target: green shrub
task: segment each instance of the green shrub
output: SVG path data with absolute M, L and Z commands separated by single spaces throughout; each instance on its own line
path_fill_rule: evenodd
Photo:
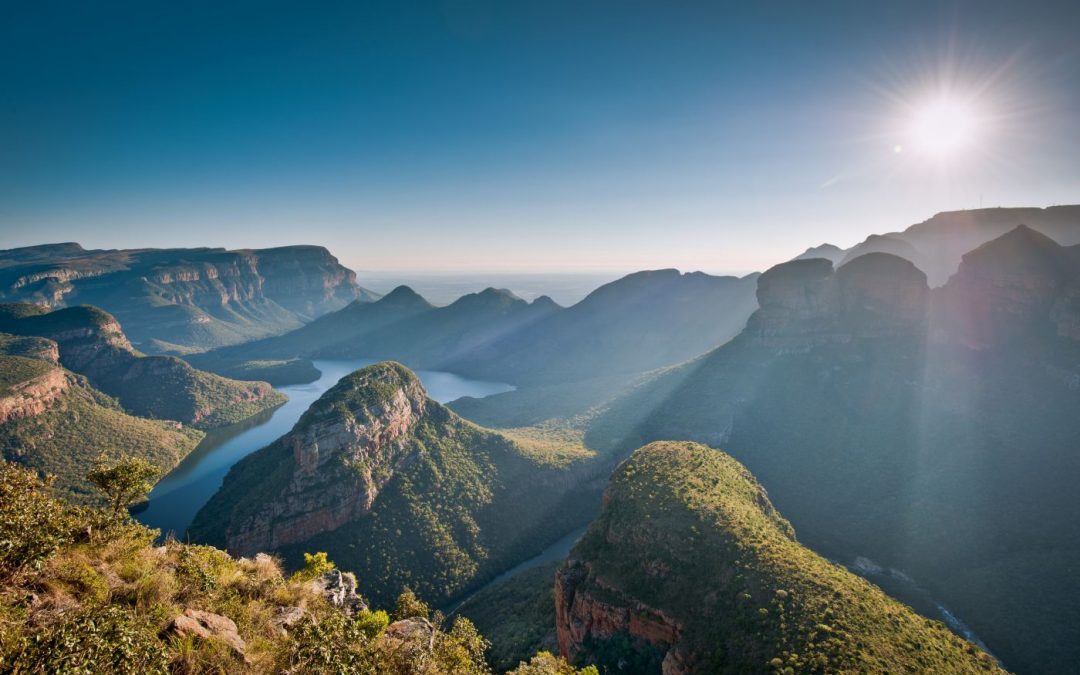
M 49 498 L 44 492 L 52 483 L 52 478 L 40 479 L 34 472 L 0 461 L 0 578 L 26 568 L 37 568 L 62 546 L 72 541 L 77 522 L 70 509 L 61 502 Z
M 115 606 L 90 607 L 57 623 L 37 630 L 25 640 L 20 651 L 13 656 L 10 665 L 10 672 L 39 674 L 64 673 L 153 675 L 168 673 L 168 660 L 165 646 L 145 623 L 137 621 L 131 614 Z

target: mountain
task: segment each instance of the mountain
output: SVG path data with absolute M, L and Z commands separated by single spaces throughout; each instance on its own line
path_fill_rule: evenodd
M 570 308 L 562 308 L 544 296 L 529 303 L 504 290 L 491 288 L 464 296 L 447 307 L 433 307 L 409 288 L 401 286 L 377 302 L 351 305 L 285 335 L 190 357 L 193 364 L 221 373 L 235 373 L 238 365 L 259 359 L 322 358 L 385 358 L 403 361 L 413 367 L 447 370 L 465 375 L 531 386 L 614 376 L 628 376 L 695 357 L 736 335 L 754 309 L 755 274 L 743 278 L 710 276 L 702 273 L 680 274 L 676 269 L 635 273 L 601 287 Z
M 37 304 L 0 305 L 0 331 L 18 335 L 46 338 L 55 342 L 59 364 L 86 377 L 94 387 L 118 399 L 127 411 L 142 417 L 176 420 L 200 428 L 210 428 L 233 423 L 284 402 L 286 398 L 264 382 L 239 382 L 197 370 L 178 358 L 166 356 L 143 356 L 134 350 L 117 320 L 103 310 L 88 306 L 71 307 L 50 312 Z
M 0 448 L 4 460 L 57 476 L 54 488 L 57 493 L 75 502 L 93 502 L 97 497 L 84 478 L 102 454 L 111 459 L 132 455 L 143 457 L 165 471 L 172 468 L 198 444 L 204 434 L 193 429 L 179 428 L 176 422 L 148 420 L 129 415 L 112 399 L 92 388 L 85 378 L 62 368 L 58 362 L 58 345 L 50 340 L 0 334 Z
M 219 248 L 168 249 L 86 250 L 74 242 L 21 248 L 0 251 L 0 301 L 27 302 L 53 308 L 86 304 L 98 306 L 118 317 L 139 349 L 154 353 L 185 353 L 254 339 L 291 330 L 316 317 L 357 300 L 372 301 L 378 296 L 356 285 L 354 273 L 342 266 L 324 247 L 294 246 L 268 249 L 227 251 Z
M 810 547 L 832 559 L 880 571 L 904 599 L 928 596 L 964 621 L 1009 668 L 1021 673 L 1064 672 L 1080 657 L 1080 583 L 1072 572 L 1080 560 L 1080 538 L 1072 525 L 1080 516 L 1080 501 L 1069 486 L 1080 476 L 1075 410 L 1080 410 L 1080 345 L 1078 341 L 1078 247 L 1063 247 L 1030 228 L 1017 228 L 965 255 L 958 271 L 944 287 L 930 290 L 924 274 L 908 262 L 885 253 L 865 254 L 834 270 L 827 260 L 800 260 L 777 266 L 762 275 L 757 289 L 760 307 L 737 338 L 693 362 L 653 375 L 592 421 L 585 443 L 602 453 L 621 454 L 652 440 L 689 440 L 723 448 L 755 474 Z
M 839 263 L 845 254 L 844 250 L 832 244 L 825 243 L 808 249 L 794 259 L 798 260 L 820 258 L 828 260 L 834 264 Z
M 590 453 L 576 443 L 484 429 L 461 418 L 428 397 L 416 376 L 402 365 L 386 361 L 349 374 L 314 403 L 287 435 L 234 465 L 219 491 L 198 513 L 189 531 L 190 537 L 245 556 L 260 550 L 277 551 L 294 565 L 303 551 L 322 550 L 364 579 L 373 600 L 391 599 L 407 585 L 430 602 L 443 603 L 532 554 L 590 515 L 591 506 L 569 496 L 580 482 Z
M 323 556 L 315 555 L 298 573 L 286 576 L 279 561 L 264 553 L 238 560 L 215 548 L 169 540 L 158 546 L 155 531 L 92 509 L 74 507 L 47 496 L 43 482 L 33 473 L 0 461 L 0 616 L 19 618 L 0 622 L 0 664 L 9 673 L 97 673 L 121 675 L 165 675 L 169 673 L 302 673 L 316 675 L 368 674 L 487 675 L 484 638 L 466 619 L 445 620 L 410 593 L 404 593 L 386 610 L 371 608 L 358 591 L 356 575 L 339 570 Z M 520 675 L 597 675 L 595 669 L 576 670 L 547 653 L 539 653 L 513 673 Z
M 508 331 L 482 348 L 469 351 L 447 365 L 448 369 L 519 384 L 533 384 L 582 380 L 601 376 L 633 374 L 684 361 L 725 342 L 739 332 L 755 308 L 754 291 L 757 274 L 741 278 L 713 276 L 698 272 L 683 274 L 673 269 L 634 273 L 596 289 L 582 301 L 562 311 L 555 312 L 524 330 Z
M 797 258 L 821 257 L 841 265 L 865 253 L 876 252 L 890 253 L 904 258 L 916 264 L 927 276 L 931 287 L 941 287 L 957 270 L 963 255 L 983 244 L 997 238 L 1019 226 L 1024 225 L 1066 246 L 1080 244 L 1080 204 L 1042 208 L 992 208 L 942 212 L 923 222 L 913 225 L 902 231 L 870 236 L 858 245 L 846 250 L 841 250 L 829 245 L 809 249 Z
M 903 672 L 968 673 L 1004 672 L 990 656 L 950 632 L 944 625 L 924 619 L 871 584 L 797 543 L 792 526 L 775 510 L 766 493 L 743 466 L 718 450 L 691 443 L 658 442 L 639 449 L 617 469 L 605 492 L 603 509 L 555 577 L 556 619 L 560 651 L 574 660 L 629 673 L 843 672 L 880 673 Z

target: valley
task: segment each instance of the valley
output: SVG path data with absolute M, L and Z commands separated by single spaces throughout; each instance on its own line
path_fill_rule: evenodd
M 375 361 L 369 360 L 337 361 L 314 361 L 320 373 L 319 379 L 309 384 L 286 386 L 278 390 L 289 398 L 284 404 L 234 425 L 209 432 L 192 452 L 154 486 L 146 503 L 140 505 L 135 513 L 137 520 L 148 527 L 160 530 L 163 537 L 171 534 L 182 540 L 197 511 L 217 492 L 223 478 L 234 464 L 253 452 L 268 445 L 288 431 L 312 403 L 344 376 Z M 446 403 L 464 396 L 479 398 L 508 390 L 510 386 L 492 382 L 471 380 L 449 373 L 433 371 L 418 371 L 417 375 L 435 400 Z
M 328 309 L 292 331 L 177 357 L 142 355 L 114 316 L 93 307 L 0 306 L 5 396 L 0 400 L 8 459 L 62 475 L 57 494 L 90 505 L 94 493 L 75 474 L 94 465 L 93 452 L 113 440 L 166 471 L 131 514 L 167 545 L 175 539 L 250 559 L 272 552 L 289 572 L 304 569 L 314 551 L 363 580 L 365 600 L 386 608 L 406 589 L 451 616 L 471 619 L 495 640 L 487 662 L 504 672 L 546 650 L 602 672 L 681 673 L 789 668 L 797 672 L 906 669 L 939 672 L 1064 671 L 1072 653 L 1074 583 L 1066 571 L 1079 544 L 1068 530 L 1080 507 L 1066 486 L 1077 471 L 1069 440 L 1076 437 L 1079 252 L 1024 223 L 1004 229 L 1002 212 L 940 215 L 913 229 L 920 241 L 979 241 L 955 260 L 944 252 L 932 269 L 957 266 L 946 282 L 933 286 L 925 257 L 870 237 L 860 255 L 824 246 L 744 279 L 659 270 L 636 273 L 604 285 L 569 307 L 491 287 L 439 308 L 407 287 Z M 96 415 L 116 426 L 64 466 L 63 447 Z M 139 449 L 135 439 L 153 429 L 162 449 Z M 227 375 L 259 372 L 276 383 L 234 381 Z M 1044 231 L 1062 227 L 1060 209 L 1040 222 Z M 704 592 L 700 607 L 683 601 Z M 742 615 L 746 594 L 755 613 Z

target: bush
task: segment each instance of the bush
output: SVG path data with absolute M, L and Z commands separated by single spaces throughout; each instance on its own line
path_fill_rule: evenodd
M 45 491 L 52 482 L 51 478 L 41 479 L 33 472 L 5 462 L 0 462 L 0 577 L 5 577 L 25 568 L 37 568 L 62 546 L 72 541 L 78 522 L 70 508 L 46 495 Z
M 106 673 L 120 675 L 155 675 L 169 672 L 165 645 L 142 623 L 135 621 L 133 616 L 115 605 L 91 608 L 68 617 L 58 623 L 39 630 L 24 642 L 20 651 L 15 654 L 10 664 L 10 671 L 20 673 Z

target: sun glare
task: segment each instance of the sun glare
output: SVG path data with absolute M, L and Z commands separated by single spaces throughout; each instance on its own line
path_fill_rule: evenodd
M 931 103 L 915 111 L 910 130 L 908 144 L 914 151 L 943 159 L 951 157 L 973 144 L 978 132 L 978 117 L 970 107 L 961 102 L 943 99 Z

